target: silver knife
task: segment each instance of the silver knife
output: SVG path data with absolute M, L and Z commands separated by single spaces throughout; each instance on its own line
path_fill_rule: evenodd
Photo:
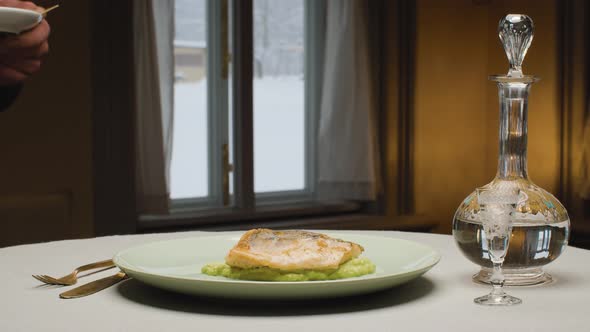
M 93 294 L 99 291 L 109 287 L 118 283 L 119 282 L 129 278 L 124 272 L 120 272 L 116 274 L 108 277 L 107 277 L 93 281 L 60 294 L 59 297 L 63 299 L 69 299 L 82 297 Z

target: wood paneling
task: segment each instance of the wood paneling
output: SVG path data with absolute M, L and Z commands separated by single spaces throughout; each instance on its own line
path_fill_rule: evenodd
M 497 164 L 498 124 L 497 86 L 487 80 L 487 75 L 507 73 L 508 64 L 496 32 L 498 20 L 508 12 L 525 13 L 532 17 L 536 25 L 536 34 L 531 48 L 524 63 L 524 72 L 542 77 L 542 81 L 533 86 L 529 106 L 529 172 L 531 179 L 544 188 L 554 193 L 558 190 L 559 177 L 560 129 L 558 99 L 558 78 L 556 26 L 556 4 L 554 0 L 479 1 L 463 0 L 451 1 L 417 0 L 417 46 L 415 91 L 414 164 L 415 209 L 417 214 L 423 214 L 439 219 L 438 232 L 450 232 L 451 220 L 457 205 L 475 188 L 489 182 L 495 174 Z
M 496 24 L 488 21 L 488 7 L 475 5 L 470 1 L 449 1 L 419 0 L 417 15 L 417 45 L 415 107 L 415 212 L 439 218 L 439 230 L 448 231 L 455 208 L 476 186 L 486 183 L 494 175 L 486 173 L 486 165 L 492 161 L 487 152 L 486 137 L 486 109 L 488 76 L 488 48 L 487 35 L 493 31 L 488 27 Z

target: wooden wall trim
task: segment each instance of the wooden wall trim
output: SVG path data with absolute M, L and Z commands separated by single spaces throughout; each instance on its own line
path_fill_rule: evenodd
M 91 2 L 91 38 L 93 102 L 92 120 L 93 124 L 93 150 L 94 226 L 95 236 L 136 233 L 135 179 L 134 116 L 134 85 L 133 14 L 133 1 L 101 0 Z
M 387 25 L 385 21 L 387 14 L 387 2 L 382 0 L 367 2 L 366 7 L 368 37 L 369 53 L 371 76 L 375 95 L 373 97 L 376 102 L 375 108 L 376 126 L 378 134 L 377 139 L 378 154 L 381 156 L 378 169 L 381 182 L 381 186 L 376 201 L 363 203 L 363 211 L 367 213 L 376 214 L 386 214 L 388 202 L 387 200 L 388 186 L 387 182 L 388 170 L 387 162 L 385 157 L 387 150 L 387 134 L 388 124 L 386 115 L 387 109 L 386 105 L 387 91 L 385 87 L 386 77 L 387 48 L 383 43 L 387 35 Z
M 414 179 L 413 175 L 414 171 L 413 149 L 414 141 L 414 93 L 415 72 L 416 50 L 416 1 L 399 1 L 399 7 L 400 19 L 398 20 L 399 46 L 400 55 L 398 61 L 398 65 L 400 69 L 399 82 L 400 80 L 399 109 L 399 156 L 400 166 L 398 174 L 399 180 L 399 185 L 398 189 L 400 194 L 398 198 L 399 202 L 400 214 L 410 214 L 414 213 Z
M 570 125 L 571 111 L 570 103 L 571 99 L 571 62 L 565 60 L 570 57 L 572 41 L 571 35 L 572 25 L 565 22 L 571 15 L 570 1 L 557 1 L 558 25 L 557 25 L 559 40 L 557 52 L 559 67 L 558 74 L 560 91 L 559 92 L 559 104 L 561 109 L 560 116 L 561 127 L 560 138 L 560 179 L 558 195 L 565 204 L 568 200 L 568 173 L 567 171 L 569 163 L 568 152 L 568 129 Z
M 405 1 L 385 1 L 378 19 L 382 22 L 381 26 L 382 32 L 380 40 L 382 50 L 379 58 L 381 63 L 380 78 L 380 133 L 385 191 L 383 212 L 388 216 L 410 215 L 415 212 L 414 201 L 414 102 L 416 39 L 416 0 L 411 0 Z

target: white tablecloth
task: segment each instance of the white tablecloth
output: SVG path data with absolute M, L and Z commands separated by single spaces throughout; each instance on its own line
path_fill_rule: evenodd
M 390 232 L 363 232 L 413 240 L 430 245 L 442 254 L 441 262 L 419 279 L 406 285 L 376 294 L 344 299 L 325 300 L 316 302 L 259 304 L 216 302 L 170 293 L 146 286 L 133 279 L 85 298 L 66 300 L 59 299 L 58 294 L 68 288 L 41 285 L 29 275 L 34 274 L 61 275 L 79 265 L 108 258 L 118 251 L 139 244 L 156 240 L 200 236 L 211 234 L 203 232 L 174 233 L 108 237 L 20 246 L 0 249 L 0 332 L 28 331 L 282 331 L 544 331 L 590 331 L 590 251 L 569 247 L 561 257 L 545 269 L 557 279 L 552 284 L 534 287 L 509 288 L 509 293 L 523 299 L 523 305 L 497 308 L 475 305 L 472 299 L 488 292 L 489 287 L 471 282 L 471 276 L 478 268 L 465 259 L 456 247 L 451 236 L 414 233 Z M 82 278 L 79 284 L 112 274 L 114 269 Z

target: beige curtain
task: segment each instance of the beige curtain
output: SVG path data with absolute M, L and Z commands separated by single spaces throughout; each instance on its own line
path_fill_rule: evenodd
M 135 41 L 136 59 L 135 65 L 136 91 L 136 146 L 137 168 L 136 172 L 137 198 L 139 213 L 167 213 L 169 208 L 170 194 L 170 167 L 172 151 L 173 99 L 174 67 L 173 47 L 174 33 L 174 0 L 135 0 L 134 7 Z
M 367 2 L 362 0 L 328 0 L 327 5 L 326 28 L 326 42 L 318 143 L 318 195 L 320 199 L 374 200 L 381 189 L 376 119 L 375 87 L 372 78 L 373 72 L 370 61 Z

